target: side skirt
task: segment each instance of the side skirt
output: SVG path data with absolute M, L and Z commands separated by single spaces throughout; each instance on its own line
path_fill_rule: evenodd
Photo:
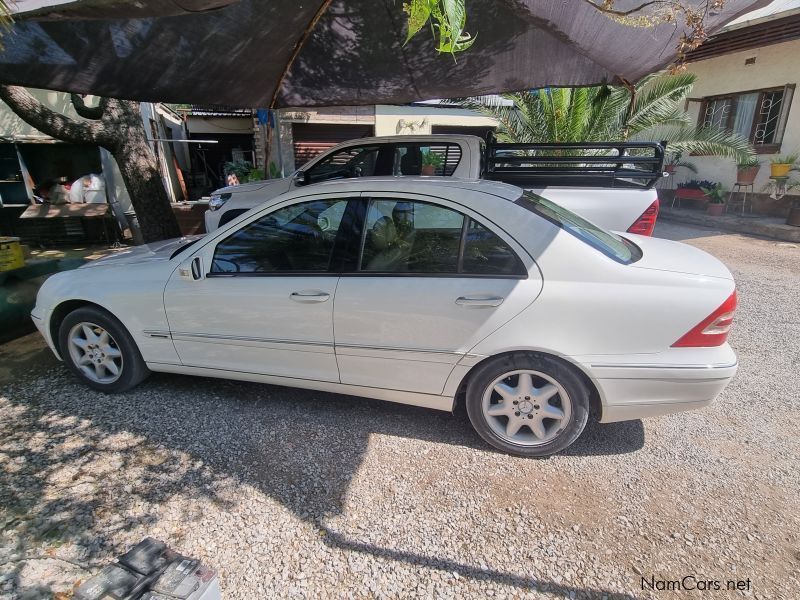
M 329 382 L 309 380 L 218 369 L 159 363 L 147 363 L 147 367 L 152 371 L 188 375 L 192 375 L 253 382 L 364 397 L 451 412 L 454 406 L 454 397 L 352 385 Z

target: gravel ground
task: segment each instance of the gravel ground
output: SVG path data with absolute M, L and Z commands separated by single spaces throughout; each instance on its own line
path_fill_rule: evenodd
M 799 403 L 800 333 L 800 247 L 662 222 L 657 234 L 701 247 L 727 262 L 739 282 L 740 308 L 731 341 L 739 355 L 742 370 L 714 406 L 695 412 L 620 424 L 592 425 L 568 453 L 545 460 L 526 460 L 495 453 L 477 438 L 465 417 L 325 393 L 158 374 L 130 394 L 107 397 L 76 383 L 33 335 L 0 348 L 0 598 L 69 597 L 73 584 L 144 536 L 155 536 L 218 570 L 225 598 L 307 597 L 576 598 L 667 598 L 676 592 L 643 590 L 642 579 L 679 580 L 686 575 L 721 582 L 722 591 L 683 591 L 679 597 L 797 598 L 800 587 Z M 749 581 L 749 591 L 726 592 L 727 580 Z

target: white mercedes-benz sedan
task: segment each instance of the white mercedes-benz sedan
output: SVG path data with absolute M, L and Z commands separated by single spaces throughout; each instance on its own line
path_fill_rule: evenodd
M 605 231 L 544 198 L 503 183 L 430 178 L 351 178 L 292 191 L 246 213 L 206 237 L 174 240 L 128 250 L 49 278 L 39 292 L 32 318 L 52 349 L 85 384 L 106 392 L 123 392 L 138 384 L 152 371 L 228 378 L 357 395 L 449 411 L 462 401 L 478 434 L 497 449 L 524 456 L 545 456 L 564 449 L 579 437 L 591 412 L 603 422 L 636 419 L 706 406 L 724 389 L 737 370 L 736 356 L 726 342 L 736 304 L 735 284 L 728 269 L 709 254 L 677 242 Z

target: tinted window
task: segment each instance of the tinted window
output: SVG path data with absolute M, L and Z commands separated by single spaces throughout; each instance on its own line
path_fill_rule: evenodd
M 342 149 L 325 158 L 307 171 L 308 183 L 314 183 L 326 180 L 370 176 L 374 176 L 380 147 L 372 144 L 372 146 L 358 146 Z
M 524 191 L 515 203 L 542 217 L 613 259 L 624 264 L 629 264 L 641 258 L 641 252 L 637 246 L 621 237 L 600 228 L 572 212 L 540 196 L 529 191 Z
M 395 145 L 392 175 L 426 175 L 451 176 L 455 170 L 461 158 L 461 150 L 459 145 L 454 143 L 399 143 Z
M 425 203 L 402 200 L 381 200 L 371 200 L 367 212 L 365 236 L 361 264 L 361 271 L 401 273 L 456 273 L 458 269 L 458 257 L 464 218 L 460 213 L 443 207 Z
M 300 203 L 279 209 L 245 226 L 217 245 L 210 273 L 326 272 L 329 268 L 334 244 L 347 204 L 347 200 L 337 199 L 327 199 Z
M 505 275 L 524 275 L 527 271 L 516 253 L 498 236 L 479 223 L 470 219 L 466 234 L 462 266 L 462 272 L 470 274 Z

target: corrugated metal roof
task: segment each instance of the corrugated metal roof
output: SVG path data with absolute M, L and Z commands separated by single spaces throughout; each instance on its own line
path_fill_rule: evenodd
M 728 24 L 722 31 L 727 31 L 749 26 L 756 23 L 783 17 L 787 16 L 785 13 L 800 11 L 800 0 L 774 0 L 770 4 L 762 8 L 749 12 Z
M 248 109 L 219 106 L 212 106 L 191 104 L 189 112 L 190 116 L 215 117 L 251 117 L 253 113 L 252 109 Z

